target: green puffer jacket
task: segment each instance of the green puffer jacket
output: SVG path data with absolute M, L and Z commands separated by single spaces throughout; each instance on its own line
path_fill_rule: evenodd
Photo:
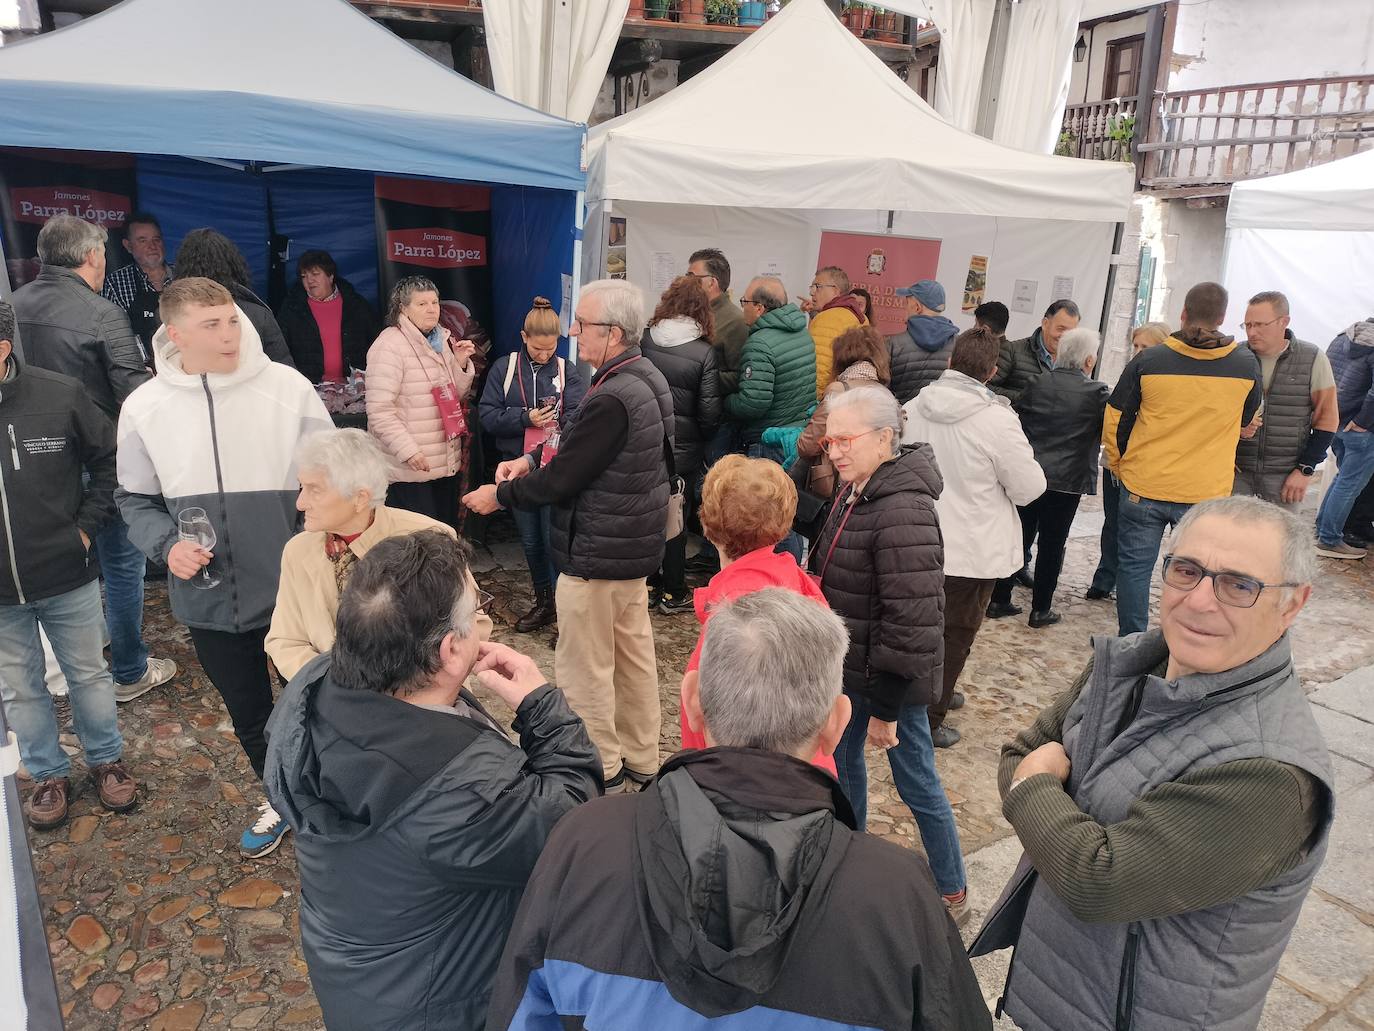
M 781 426 L 804 426 L 816 399 L 816 367 L 814 343 L 807 330 L 807 317 L 797 306 L 791 303 L 765 313 L 752 326 L 742 354 L 738 392 L 728 395 L 726 404 L 728 416 L 741 425 L 745 444 L 756 443 L 765 428 Z

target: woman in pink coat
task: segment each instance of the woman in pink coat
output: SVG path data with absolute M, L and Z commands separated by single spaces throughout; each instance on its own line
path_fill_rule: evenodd
M 387 501 L 392 506 L 425 515 L 457 528 L 462 488 L 461 478 L 469 436 L 465 415 L 475 371 L 472 361 L 475 346 L 470 340 L 453 341 L 449 330 L 439 325 L 440 303 L 437 287 L 426 277 L 414 276 L 403 279 L 391 290 L 387 326 L 370 347 L 367 359 L 366 399 L 368 427 L 394 461 Z

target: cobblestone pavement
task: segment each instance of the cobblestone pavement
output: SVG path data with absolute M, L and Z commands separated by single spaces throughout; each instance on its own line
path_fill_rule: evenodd
M 253 863 L 238 857 L 236 841 L 261 796 L 220 701 L 195 662 L 188 636 L 169 616 L 164 589 L 150 587 L 146 633 L 155 654 L 175 658 L 182 670 L 172 684 L 120 708 L 128 765 L 142 786 L 142 803 L 129 815 L 103 812 L 79 760 L 74 771 L 73 816 L 64 828 L 30 837 L 43 899 L 51 953 L 69 1028 L 149 1027 L 153 1029 L 323 1027 L 299 946 L 298 887 L 291 837 L 272 857 Z M 968 705 L 950 720 L 965 736 L 959 745 L 938 755 L 939 769 L 956 812 L 966 855 L 1009 836 L 996 796 L 995 767 L 999 746 L 1072 681 L 1086 657 L 1089 635 L 1116 629 L 1113 604 L 1081 600 L 1096 559 L 1099 513 L 1088 502 L 1076 527 L 1058 597 L 1063 624 L 1034 632 L 1020 619 L 986 623 L 963 679 Z M 1349 863 L 1330 863 L 1319 888 L 1324 906 L 1299 926 L 1299 937 L 1325 942 L 1325 952 L 1285 982 L 1297 1011 L 1324 1014 L 1339 992 L 1365 987 L 1374 962 L 1374 903 L 1366 864 L 1358 875 L 1350 864 L 1367 862 L 1374 822 L 1374 786 L 1369 728 L 1362 720 L 1374 720 L 1367 687 L 1360 713 L 1332 704 L 1328 734 L 1345 742 L 1340 771 L 1350 787 L 1350 818 L 1337 826 L 1337 838 L 1350 853 Z M 1374 636 L 1368 632 L 1374 563 L 1326 563 L 1323 581 L 1295 630 L 1295 650 L 1304 684 L 1324 684 L 1374 662 Z M 516 636 L 509 628 L 529 601 L 527 578 L 514 536 L 498 522 L 476 567 L 480 584 L 494 595 L 497 637 L 530 653 L 551 675 L 553 632 Z M 663 702 L 662 753 L 671 754 L 678 742 L 678 683 L 698 630 L 693 616 L 654 617 Z M 885 762 L 870 767 L 870 830 L 914 848 L 914 820 L 895 794 Z M 1367 990 L 1329 1028 L 1374 1027 L 1374 999 Z M 993 870 L 983 877 L 993 894 L 1001 883 L 987 851 L 974 858 L 970 871 Z

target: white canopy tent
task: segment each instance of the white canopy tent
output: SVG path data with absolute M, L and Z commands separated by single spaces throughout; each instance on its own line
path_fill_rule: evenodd
M 1368 272 L 1374 265 L 1374 149 L 1330 163 L 1279 176 L 1238 183 L 1233 187 L 1228 208 L 1223 280 L 1232 297 L 1228 318 L 1228 330 L 1239 333 L 1246 299 L 1263 290 L 1282 290 L 1290 300 L 1293 333 L 1322 347 L 1351 324 L 1374 314 L 1374 279 Z
M 793 0 L 778 16 L 715 65 L 649 105 L 589 131 L 589 197 L 594 212 L 625 217 L 628 277 L 652 292 L 670 270 L 682 271 L 692 249 L 720 245 L 735 265 L 740 286 L 749 274 L 766 269 L 781 275 L 791 292 L 802 292 L 815 268 L 823 231 L 838 231 L 940 240 L 938 276 L 950 297 L 949 314 L 958 321 L 959 302 L 972 256 L 988 257 L 986 298 L 1010 302 L 1018 286 L 1030 310 L 1013 314 L 1012 333 L 1035 325 L 1056 284 L 1068 279 L 1090 325 L 1098 323 L 1116 224 L 1127 216 L 1132 190 L 1131 169 L 1118 164 L 1027 154 L 953 128 L 850 34 L 819 0 Z M 605 232 L 584 247 L 589 274 L 605 269 Z

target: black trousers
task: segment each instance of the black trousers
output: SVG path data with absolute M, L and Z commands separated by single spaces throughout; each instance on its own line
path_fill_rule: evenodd
M 452 527 L 457 531 L 461 529 L 460 524 L 461 496 L 463 492 L 464 475 L 460 472 L 454 475 L 420 482 L 393 481 L 388 487 L 387 504 L 393 507 L 428 516 Z
M 1024 547 L 1028 550 L 1038 537 L 1033 579 L 1032 611 L 1044 612 L 1050 610 L 1063 564 L 1068 536 L 1082 495 L 1047 490 L 1038 499 L 1018 509 L 1022 523 Z M 1006 603 L 1011 601 L 1013 581 L 1009 578 L 998 581 L 992 596 L 993 602 Z
M 199 661 L 206 674 L 221 696 L 230 715 L 234 731 L 256 775 L 262 779 L 266 752 L 265 727 L 273 707 L 272 685 L 264 643 L 269 627 L 264 627 L 239 633 L 188 628 Z

